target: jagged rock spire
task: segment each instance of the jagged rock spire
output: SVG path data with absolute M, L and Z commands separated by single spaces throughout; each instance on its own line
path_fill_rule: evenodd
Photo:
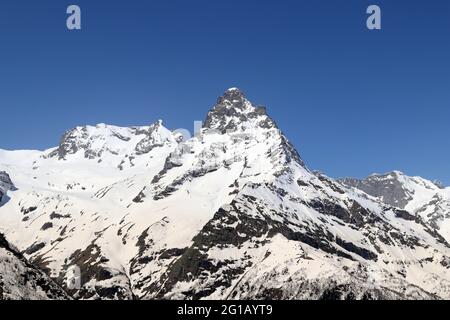
M 208 113 L 203 127 L 207 129 L 214 129 L 224 133 L 228 131 L 244 130 L 255 128 L 263 128 L 270 129 L 277 128 L 275 122 L 268 116 L 264 107 L 255 107 L 251 102 L 247 100 L 243 92 L 237 88 L 230 88 L 220 97 L 219 97 L 215 106 Z
M 222 97 L 219 97 L 217 103 L 218 105 L 223 104 L 228 102 L 232 104 L 233 106 L 234 107 L 243 110 L 247 106 L 246 103 L 249 100 L 246 100 L 245 95 L 240 89 L 236 88 L 231 88 L 227 90 L 226 90 Z

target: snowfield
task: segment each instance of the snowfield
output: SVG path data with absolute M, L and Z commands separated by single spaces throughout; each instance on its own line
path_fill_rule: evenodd
M 364 180 L 348 179 L 336 180 L 309 170 L 297 152 L 263 108 L 253 106 L 239 89 L 233 88 L 225 92 L 208 114 L 201 132 L 187 141 L 164 127 L 161 120 L 147 127 L 122 128 L 103 124 L 72 129 L 62 136 L 60 146 L 44 151 L 0 151 L 0 232 L 21 251 L 34 267 L 44 271 L 74 299 L 450 299 L 450 189 L 418 177 L 409 177 L 399 172 L 372 176 Z M 67 288 L 68 269 L 75 266 L 81 269 L 81 288 Z M 8 274 L 9 284 L 17 276 L 13 262 L 1 260 L 5 253 L 0 251 L 0 275 Z M 10 298 L 32 299 L 43 292 L 36 293 L 10 294 Z M 0 290 L 4 285 L 0 277 Z

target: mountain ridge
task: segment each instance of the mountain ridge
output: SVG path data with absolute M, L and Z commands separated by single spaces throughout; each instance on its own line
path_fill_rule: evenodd
M 202 130 L 184 142 L 177 133 L 164 128 L 161 121 L 141 130 L 103 125 L 68 131 L 58 147 L 44 152 L 0 152 L 0 171 L 7 171 L 17 189 L 8 193 L 9 201 L 0 206 L 0 229 L 35 265 L 44 270 L 75 299 L 327 299 L 445 299 L 450 297 L 450 249 L 446 189 L 433 188 L 425 179 L 404 178 L 397 187 L 404 192 L 394 200 L 364 189 L 354 181 L 336 180 L 308 169 L 297 151 L 263 109 L 252 104 L 239 89 L 233 88 L 226 91 L 208 113 Z M 67 273 L 73 265 L 81 269 L 81 288 L 66 289 Z
M 0 300 L 6 300 L 29 299 L 37 300 L 56 299 L 70 299 L 66 293 L 41 271 L 37 269 L 29 263 L 17 249 L 7 242 L 3 234 L 0 233 Z

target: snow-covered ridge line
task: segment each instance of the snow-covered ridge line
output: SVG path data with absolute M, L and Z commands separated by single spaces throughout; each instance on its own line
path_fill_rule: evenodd
M 66 132 L 58 147 L 44 152 L 0 152 L 0 171 L 6 171 L 15 185 L 0 209 L 0 229 L 35 265 L 44 270 L 76 299 L 227 299 L 324 299 L 332 297 L 346 299 L 450 299 L 450 234 L 446 233 L 448 221 L 448 193 L 428 180 L 408 177 L 396 173 L 382 177 L 373 176 L 364 181 L 351 179 L 339 181 L 310 171 L 294 148 L 262 107 L 254 106 L 238 88 L 226 90 L 207 114 L 204 125 L 193 138 L 182 140 L 179 134 L 164 128 L 161 121 L 147 127 L 122 128 L 108 125 L 78 127 Z M 81 272 L 80 287 L 67 288 L 68 272 L 76 268 Z
M 395 171 L 385 174 L 374 174 L 365 179 L 356 179 L 348 178 L 339 180 L 344 186 L 356 188 L 370 195 L 375 197 L 385 204 L 404 209 L 418 216 L 432 224 L 445 238 L 450 239 L 450 187 L 445 187 L 435 181 L 431 181 L 418 176 L 410 177 L 399 171 Z
M 76 154 L 79 152 L 84 152 L 84 157 L 90 159 L 96 159 L 102 156 L 103 152 L 113 155 L 141 155 L 150 152 L 153 148 L 161 146 L 165 143 L 175 143 L 175 138 L 171 132 L 162 125 L 162 121 L 160 120 L 149 126 L 137 127 L 120 127 L 101 124 L 94 126 L 77 127 L 69 131 L 64 134 L 59 145 L 56 150 L 50 153 L 48 157 L 57 157 L 64 160 L 68 156 Z

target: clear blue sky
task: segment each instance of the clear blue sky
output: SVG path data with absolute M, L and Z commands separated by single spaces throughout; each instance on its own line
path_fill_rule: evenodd
M 77 125 L 107 123 L 126 126 L 148 124 L 162 117 L 169 128 L 191 128 L 194 120 L 202 120 L 219 95 L 229 87 L 239 86 L 254 103 L 266 105 L 270 114 L 298 149 L 310 168 L 320 170 L 333 177 L 348 176 L 362 177 L 374 172 L 384 172 L 397 169 L 411 175 L 420 175 L 450 183 L 450 0 L 370 0 L 226 0 L 110 0 L 2 0 L 0 6 L 0 149 L 42 149 L 55 146 L 64 131 Z M 66 7 L 77 3 L 82 9 L 82 31 L 70 32 L 65 27 Z M 378 4 L 382 9 L 382 31 L 370 31 L 365 28 L 366 9 L 369 4 Z

